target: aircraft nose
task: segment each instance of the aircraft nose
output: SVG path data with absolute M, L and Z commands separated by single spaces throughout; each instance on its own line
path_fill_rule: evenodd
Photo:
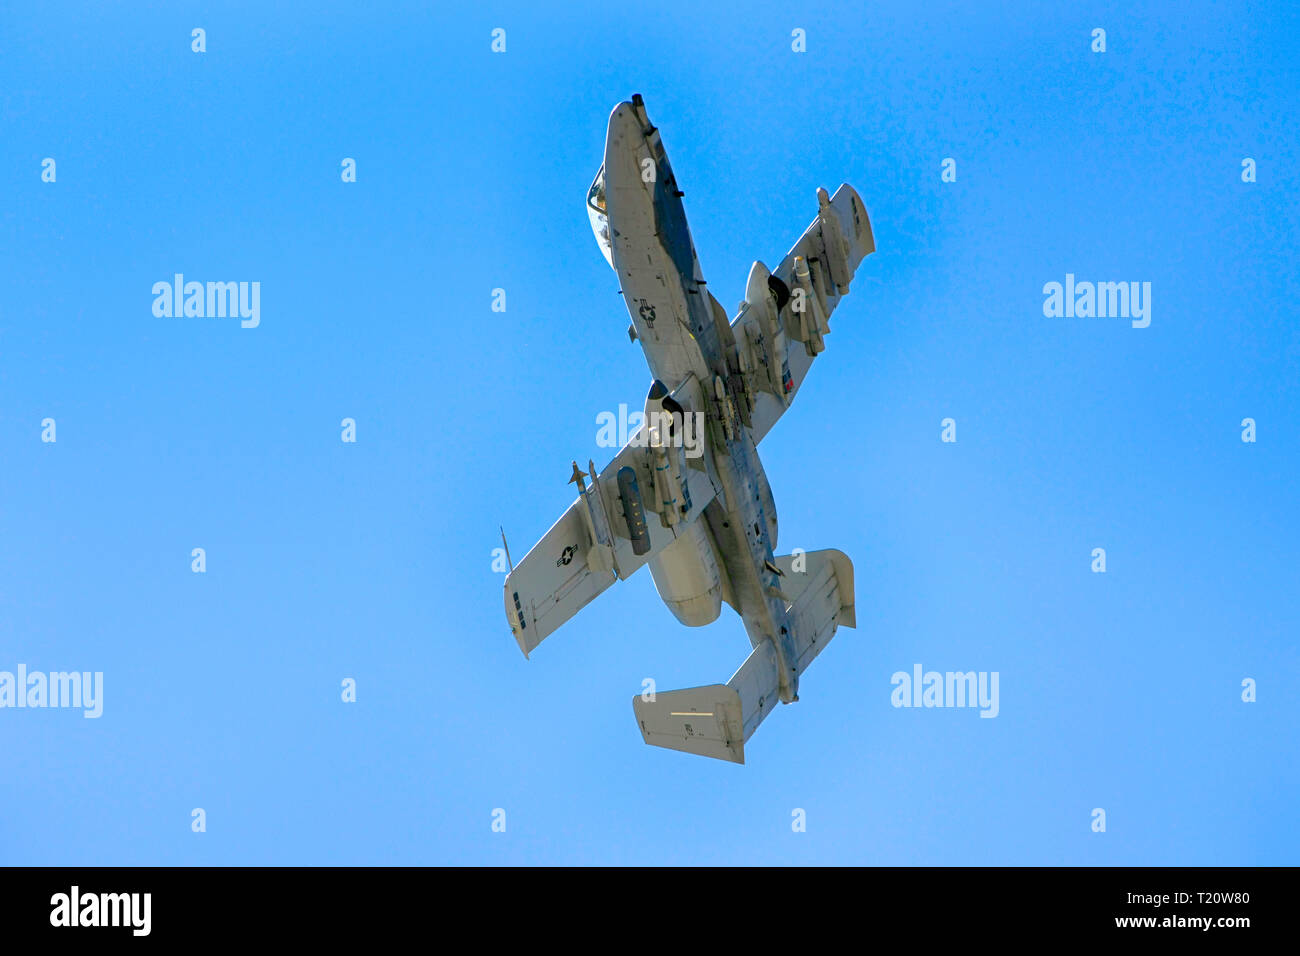
M 621 102 L 611 112 L 608 126 L 606 151 L 607 159 L 616 143 L 624 149 L 633 149 L 643 138 L 639 122 L 631 102 Z
M 635 109 L 630 102 L 622 102 L 614 108 L 610 117 L 604 158 L 607 204 L 612 223 L 618 216 L 618 206 L 626 205 L 624 193 L 629 197 L 643 194 L 645 189 L 641 174 L 639 156 L 648 155 L 645 137 Z
M 610 124 L 612 125 L 617 121 L 625 119 L 634 119 L 634 113 L 633 104 L 628 101 L 624 101 L 617 104 L 610 113 Z

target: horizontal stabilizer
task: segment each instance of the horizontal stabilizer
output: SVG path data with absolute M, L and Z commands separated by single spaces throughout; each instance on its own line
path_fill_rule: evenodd
M 647 701 L 641 696 L 633 697 L 634 711 L 646 743 L 667 748 L 739 763 L 744 763 L 741 698 L 735 690 L 725 685 L 717 684 L 655 694 L 653 700 Z
M 644 739 L 648 744 L 744 764 L 744 746 L 779 699 L 779 676 L 776 649 L 770 640 L 762 641 L 725 685 L 718 684 L 656 694 L 651 701 L 639 696 L 633 698 L 634 711 Z M 848 557 L 836 549 L 776 557 L 775 563 L 782 573 L 782 585 L 792 626 L 796 673 L 802 675 L 810 663 L 830 641 L 840 625 L 855 627 L 853 567 Z
M 837 549 L 776 557 L 775 562 L 782 573 L 782 589 L 790 603 L 787 609 L 792 621 L 798 673 L 802 674 L 834 635 L 838 626 L 856 627 L 853 567 L 850 559 Z
M 744 743 L 776 704 L 777 665 L 775 649 L 769 640 L 755 649 L 726 685 L 719 684 L 656 694 L 654 700 L 647 701 L 640 695 L 633 699 L 635 713 L 646 743 L 744 764 Z

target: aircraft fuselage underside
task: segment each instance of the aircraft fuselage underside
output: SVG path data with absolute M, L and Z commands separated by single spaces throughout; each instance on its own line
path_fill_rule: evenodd
M 778 660 L 781 701 L 797 700 L 798 679 L 791 630 L 764 503 L 766 480 L 754 441 L 741 418 L 745 398 L 737 392 L 738 369 L 734 341 L 727 355 L 728 319 L 706 288 L 677 185 L 656 130 L 647 121 L 639 104 L 624 103 L 611 118 L 604 165 L 604 187 L 614 265 L 633 325 L 654 377 L 672 391 L 693 375 L 701 382 L 705 416 L 718 440 L 710 442 L 711 473 L 721 492 L 706 508 L 703 516 L 726 578 L 732 605 L 741 616 L 753 647 L 772 640 Z

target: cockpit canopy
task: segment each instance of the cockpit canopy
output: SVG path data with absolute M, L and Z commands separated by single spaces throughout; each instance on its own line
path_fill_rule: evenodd
M 602 165 L 592 184 L 587 197 L 587 209 L 593 232 L 605 258 L 613 269 L 612 250 L 612 243 L 606 206 L 604 166 Z

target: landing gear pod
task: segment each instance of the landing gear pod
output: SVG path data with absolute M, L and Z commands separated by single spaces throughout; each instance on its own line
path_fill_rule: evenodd
M 646 522 L 644 507 L 634 469 L 629 466 L 624 466 L 617 472 L 617 482 L 634 554 L 643 555 L 649 552 L 652 546 Z
M 756 313 L 762 323 L 761 330 L 774 340 L 779 330 L 778 314 L 790 298 L 789 290 L 781 280 L 772 275 L 765 265 L 760 261 L 755 261 L 752 265 L 746 283 L 745 304 Z

